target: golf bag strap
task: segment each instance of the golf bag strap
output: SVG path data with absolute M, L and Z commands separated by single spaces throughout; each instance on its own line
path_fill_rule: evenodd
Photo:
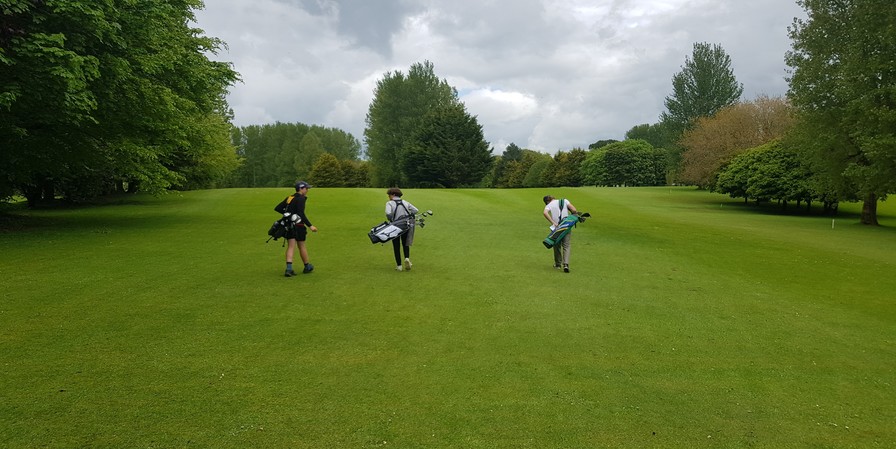
M 390 221 L 394 221 L 396 215 L 397 209 L 399 205 L 403 208 L 405 209 L 407 216 L 411 215 L 408 208 L 404 205 L 403 201 L 399 199 L 400 200 L 392 200 L 394 201 L 396 205 L 391 214 L 391 217 L 388 217 Z

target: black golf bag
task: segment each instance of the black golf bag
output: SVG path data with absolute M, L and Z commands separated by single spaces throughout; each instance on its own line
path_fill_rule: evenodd
M 301 223 L 301 218 L 296 214 L 284 213 L 282 218 L 275 221 L 270 228 L 268 232 L 269 237 L 268 242 L 272 239 L 276 241 L 280 238 L 285 237 L 286 233 L 293 228 L 299 223 Z

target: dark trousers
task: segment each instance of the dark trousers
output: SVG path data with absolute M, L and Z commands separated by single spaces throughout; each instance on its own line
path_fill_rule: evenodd
M 404 254 L 404 258 L 409 258 L 410 252 L 410 246 L 407 245 L 407 234 L 404 234 L 399 237 L 392 240 L 393 246 L 394 255 L 396 263 L 396 266 L 402 264 L 401 251 L 403 246 Z

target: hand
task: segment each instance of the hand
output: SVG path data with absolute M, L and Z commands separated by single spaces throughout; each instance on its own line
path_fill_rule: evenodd
M 314 227 L 312 224 L 309 229 L 313 232 L 317 232 L 318 230 L 315 225 Z

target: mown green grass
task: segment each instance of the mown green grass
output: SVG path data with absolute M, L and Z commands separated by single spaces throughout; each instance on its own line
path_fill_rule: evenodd
M 381 189 L 311 189 L 307 214 L 321 230 L 308 239 L 314 274 L 283 278 L 283 248 L 263 235 L 276 216 L 272 209 L 288 189 L 220 190 L 135 198 L 89 208 L 11 213 L 0 238 L 0 447 L 315 447 L 531 447 L 889 447 L 896 438 L 896 345 L 896 276 L 896 206 L 882 202 L 879 229 L 857 225 L 857 205 L 844 205 L 832 228 L 832 218 L 771 213 L 722 196 L 686 189 L 554 189 L 594 217 L 573 232 L 572 274 L 553 270 L 551 253 L 540 244 L 548 229 L 541 214 L 543 190 L 408 190 L 404 198 L 436 213 L 417 234 L 411 272 L 394 272 L 390 246 L 370 244 L 365 232 L 382 219 L 386 195 Z

